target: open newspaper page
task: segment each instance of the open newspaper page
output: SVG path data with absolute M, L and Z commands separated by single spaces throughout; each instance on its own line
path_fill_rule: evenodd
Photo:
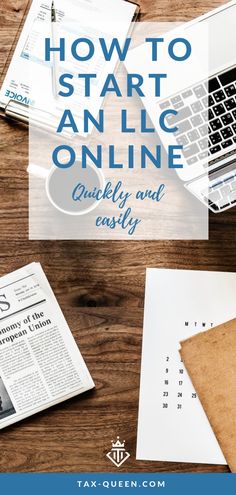
M 45 275 L 39 263 L 32 263 L 0 279 L 0 429 L 42 410 L 94 387 L 94 384 L 64 317 Z

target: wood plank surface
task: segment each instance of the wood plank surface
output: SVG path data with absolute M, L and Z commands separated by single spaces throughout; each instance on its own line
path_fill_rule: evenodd
M 220 215 L 210 215 L 210 241 L 100 242 L 76 242 L 28 241 L 28 183 L 26 170 L 28 148 L 27 133 L 21 126 L 0 120 L 0 276 L 32 261 L 40 261 L 49 279 L 96 384 L 96 390 L 76 398 L 2 431 L 0 435 L 0 472 L 37 472 L 114 471 L 114 467 L 105 455 L 117 434 L 124 438 L 131 457 L 119 471 L 156 472 L 160 471 L 187 472 L 227 472 L 228 468 L 222 466 L 194 465 L 178 463 L 145 462 L 135 461 L 143 311 L 145 267 L 183 268 L 236 271 L 235 245 L 236 233 L 236 207 Z M 217 0 L 188 0 L 184 3 L 177 0 L 141 0 L 141 20 L 185 20 L 193 18 L 223 3 Z M 0 65 L 2 69 L 26 6 L 26 0 L 1 0 L 0 13 Z

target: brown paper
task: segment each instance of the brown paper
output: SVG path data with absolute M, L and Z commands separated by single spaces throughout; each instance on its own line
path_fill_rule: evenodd
M 236 472 L 236 318 L 226 323 L 196 335 L 182 342 L 180 353 L 184 363 L 214 432 L 228 464 L 232 472 Z

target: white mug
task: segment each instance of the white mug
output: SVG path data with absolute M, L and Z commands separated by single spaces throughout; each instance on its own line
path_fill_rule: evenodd
M 76 216 L 79 216 L 87 214 L 96 208 L 99 204 L 101 200 L 97 200 L 91 197 L 87 197 L 80 200 L 74 200 L 72 194 L 78 184 L 82 192 L 83 189 L 91 193 L 96 187 L 96 190 L 103 190 L 105 185 L 105 178 L 103 172 L 95 166 L 88 164 L 86 169 L 82 169 L 80 161 L 76 161 L 70 168 L 64 169 L 54 166 L 48 169 L 35 164 L 30 164 L 27 170 L 29 174 L 39 178 L 45 179 L 45 188 L 47 196 L 50 202 L 56 209 L 65 214 Z

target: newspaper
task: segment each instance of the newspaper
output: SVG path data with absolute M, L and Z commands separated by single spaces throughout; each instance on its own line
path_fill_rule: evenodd
M 49 407 L 93 388 L 94 384 L 47 279 L 39 263 L 32 263 L 0 279 L 0 429 L 34 414 Z

